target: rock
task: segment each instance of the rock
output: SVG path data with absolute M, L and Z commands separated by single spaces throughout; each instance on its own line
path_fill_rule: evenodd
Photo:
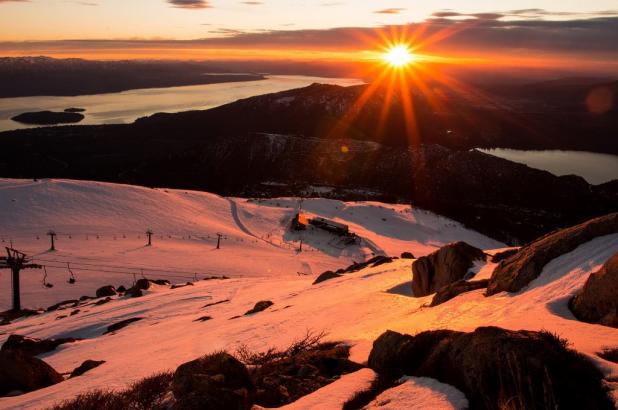
M 526 286 L 533 280 L 539 276 L 544 266 L 552 260 L 573 250 L 577 247 L 597 237 L 611 234 L 618 233 L 618 213 L 613 213 L 602 217 L 596 218 L 575 226 L 557 231 L 544 236 L 521 248 L 518 253 L 501 262 L 494 271 L 491 277 L 487 292 L 488 296 L 504 291 L 511 292 L 517 292 Z
M 603 372 L 584 356 L 566 347 L 566 342 L 547 332 L 513 331 L 492 327 L 481 327 L 470 333 L 442 330 L 422 332 L 415 336 L 403 335 L 389 331 L 380 336 L 374 343 L 369 359 L 369 366 L 382 375 L 395 378 L 405 375 L 419 377 L 429 377 L 454 386 L 463 392 L 469 400 L 470 408 L 562 408 L 585 409 L 613 409 L 614 405 L 608 394 L 609 389 L 603 382 Z
M 103 334 L 108 334 L 112 332 L 114 332 L 123 328 L 134 322 L 139 321 L 145 319 L 142 317 L 135 317 L 137 318 L 132 318 L 121 321 L 108 326 L 106 332 Z
M 257 313 L 263 311 L 274 304 L 272 301 L 260 301 L 255 304 L 254 308 L 253 308 L 245 313 L 245 316 Z
M 50 366 L 40 359 L 27 355 L 17 350 L 2 350 L 0 353 L 0 397 L 16 391 L 23 392 L 29 392 L 50 386 L 63 381 L 63 377 Z
M 141 289 L 134 287 L 132 287 L 125 292 L 125 296 L 127 296 L 133 298 L 142 297 L 143 295 L 143 293 Z
M 191 282 L 187 282 L 183 284 L 175 284 L 171 286 L 171 289 L 176 289 L 185 287 L 189 286 L 193 286 L 195 285 Z
M 99 300 L 93 304 L 96 306 L 98 306 L 111 302 L 111 297 L 107 297 L 104 299 Z
M 369 264 L 373 267 L 375 267 L 379 266 L 383 264 L 390 263 L 394 260 L 394 258 L 386 256 L 381 256 L 381 255 L 373 258 L 366 262 Z
M 14 121 L 31 125 L 43 125 L 66 124 L 78 123 L 85 118 L 83 114 L 71 112 L 63 112 L 41 111 L 39 112 L 29 112 L 20 114 L 11 118 Z
M 416 297 L 426 296 L 433 293 L 447 285 L 463 279 L 472 266 L 475 260 L 485 260 L 486 256 L 484 252 L 464 242 L 456 242 L 447 245 L 429 255 L 417 259 L 412 265 L 413 276 L 412 287 L 413 292 Z
M 150 282 L 151 282 L 158 285 L 163 286 L 168 286 L 172 283 L 168 280 L 164 279 L 158 279 L 154 280 L 150 280 Z
M 122 293 L 126 292 L 127 289 L 126 288 L 124 285 L 122 285 L 118 287 L 117 290 L 118 293 Z
M 516 254 L 519 250 L 519 248 L 512 248 L 514 249 L 509 249 L 504 251 L 498 252 L 493 255 L 491 261 L 493 263 L 498 263 Z
M 80 376 L 89 371 L 105 363 L 107 361 L 102 361 L 86 360 L 78 367 L 73 370 L 70 375 L 69 378 Z
M 117 292 L 114 286 L 110 285 L 107 285 L 97 289 L 96 293 L 96 297 L 99 298 L 113 296 L 117 295 Z
M 437 292 L 434 296 L 430 305 L 431 306 L 436 306 L 456 297 L 457 296 L 463 293 L 479 289 L 487 288 L 489 281 L 487 278 L 482 280 L 474 281 L 468 281 L 462 280 L 455 282 L 440 289 Z
M 172 385 L 173 394 L 177 402 L 175 408 L 184 410 L 203 409 L 249 410 L 252 406 L 254 393 L 254 386 L 248 371 L 244 364 L 225 352 L 221 352 L 203 357 L 183 364 L 177 368 L 174 374 Z
M 597 323 L 618 328 L 618 253 L 616 253 L 606 262 L 600 270 L 590 275 L 583 288 L 572 300 L 570 304 L 571 311 L 580 320 L 592 323 Z
M 205 322 L 210 320 L 213 318 L 210 316 L 203 316 L 199 318 L 194 320 L 195 322 L 199 321 L 201 322 Z
M 152 281 L 148 280 L 149 279 L 141 278 L 143 279 L 138 279 L 133 287 L 133 288 L 142 290 L 146 290 L 150 288 L 151 284 Z
M 66 308 L 71 307 L 75 307 L 79 304 L 79 300 L 67 300 L 63 301 L 48 307 L 46 310 L 48 312 Z
M 317 277 L 313 283 L 313 285 L 332 279 L 337 278 L 342 276 L 343 275 L 330 271 L 325 271 L 325 272 L 321 274 Z
M 72 107 L 64 109 L 64 112 L 71 113 L 81 113 L 86 111 L 86 109 L 82 108 L 75 107 Z
M 41 339 L 26 337 L 21 335 L 11 334 L 0 349 L 0 351 L 18 351 L 23 354 L 29 356 L 35 356 L 55 350 L 60 344 L 73 343 L 82 339 L 71 338 L 49 339 Z
M 400 254 L 401 259 L 415 259 L 414 255 L 410 252 L 404 252 Z
M 215 302 L 211 302 L 203 306 L 203 308 L 205 308 L 221 304 L 230 302 L 229 298 L 224 300 L 222 300 Z

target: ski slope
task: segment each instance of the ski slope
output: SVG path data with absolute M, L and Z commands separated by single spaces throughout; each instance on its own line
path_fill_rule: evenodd
M 592 358 L 612 379 L 618 377 L 618 365 L 599 358 L 595 353 L 618 342 L 618 329 L 578 322 L 567 308 L 568 299 L 618 248 L 618 234 L 598 238 L 552 261 L 529 287 L 516 294 L 503 293 L 485 298 L 482 290 L 469 292 L 436 307 L 425 307 L 432 297 L 415 298 L 410 295 L 410 260 L 398 260 L 312 286 L 315 275 L 323 269 L 340 267 L 378 250 L 392 255 L 406 250 L 422 256 L 449 240 L 463 240 L 486 249 L 505 246 L 448 220 L 410 207 L 370 203 L 347 203 L 318 199 L 304 201 L 305 211 L 344 222 L 367 241 L 356 249 L 343 250 L 329 244 L 330 238 L 317 234 L 305 241 L 316 250 L 299 253 L 285 247 L 286 224 L 297 203 L 292 199 L 277 199 L 255 202 L 193 192 L 157 190 L 108 184 L 65 181 L 4 181 L 0 188 L 3 211 L 0 223 L 3 232 L 33 232 L 51 228 L 85 233 L 100 230 L 109 235 L 122 229 L 139 231 L 146 224 L 156 231 L 172 230 L 181 236 L 187 232 L 219 230 L 229 237 L 220 250 L 213 250 L 213 242 L 182 239 L 157 240 L 152 247 L 146 247 L 136 238 L 126 242 L 102 239 L 85 249 L 84 241 L 61 239 L 58 251 L 45 257 L 89 258 L 123 264 L 156 264 L 197 269 L 206 267 L 232 278 L 225 280 L 196 281 L 195 285 L 172 290 L 167 287 L 153 286 L 140 299 L 117 298 L 102 306 L 83 306 L 78 314 L 59 319 L 70 311 L 49 312 L 0 327 L 0 344 L 12 333 L 42 338 L 74 336 L 85 340 L 60 346 L 56 351 L 39 356 L 60 372 L 70 371 L 87 359 L 107 361 L 103 365 L 76 379 L 17 397 L 0 399 L 0 409 L 43 408 L 63 399 L 94 388 L 121 389 L 133 381 L 162 370 L 173 370 L 180 364 L 204 354 L 223 349 L 233 351 L 242 344 L 254 350 L 285 346 L 311 330 L 328 332 L 328 338 L 352 344 L 351 360 L 366 362 L 374 339 L 388 329 L 411 334 L 430 329 L 474 330 L 477 326 L 494 325 L 510 329 L 548 330 L 568 339 L 574 348 Z M 467 402 L 458 390 L 429 379 L 411 378 L 397 389 L 378 397 L 391 408 L 463 408 Z M 287 409 L 335 408 L 376 377 L 371 370 L 364 369 L 340 379 L 291 405 Z M 78 272 L 78 283 L 119 283 L 119 275 L 92 275 Z M 133 317 L 145 318 L 113 334 L 102 335 L 109 324 Z M 22 238 L 18 244 L 35 253 L 45 251 L 47 240 Z M 51 293 L 32 280 L 29 301 L 46 300 Z M 261 300 L 271 300 L 275 305 L 258 314 L 237 318 Z M 490 263 L 474 267 L 480 276 L 488 275 L 494 266 Z M 72 290 L 68 284 L 52 291 L 67 296 Z M 213 318 L 206 322 L 194 321 L 205 314 Z M 297 275 L 301 268 L 311 275 Z M 229 300 L 209 307 L 204 305 Z M 93 287 L 81 293 L 93 293 Z
M 503 245 L 445 218 L 406 205 L 391 205 L 369 202 L 348 203 L 323 199 L 307 199 L 303 204 L 305 213 L 334 219 L 347 225 L 363 239 L 360 246 L 344 247 L 334 235 L 315 230 L 300 234 L 288 232 L 289 223 L 300 205 L 297 198 L 252 201 L 238 198 L 225 198 L 204 192 L 158 189 L 94 182 L 59 180 L 0 180 L 0 245 L 13 247 L 33 257 L 33 261 L 46 267 L 46 282 L 54 285 L 52 289 L 43 287 L 44 270 L 27 270 L 22 273 L 22 304 L 29 308 L 46 307 L 60 301 L 93 294 L 98 287 L 109 284 L 130 286 L 139 277 L 162 278 L 178 283 L 213 275 L 235 277 L 298 277 L 299 273 L 313 277 L 328 269 L 337 269 L 378 254 L 397 255 L 404 251 L 411 251 L 417 256 L 427 254 L 451 241 L 464 240 L 481 248 L 495 248 Z M 0 311 L 10 307 L 10 276 L 8 271 L 0 271 Z M 50 252 L 50 238 L 45 234 L 51 230 L 56 231 L 56 251 Z M 152 246 L 145 246 L 147 229 L 154 231 Z M 221 248 L 216 250 L 217 232 L 222 234 Z M 72 271 L 77 280 L 75 284 L 67 283 Z M 302 235 L 303 252 L 298 252 Z

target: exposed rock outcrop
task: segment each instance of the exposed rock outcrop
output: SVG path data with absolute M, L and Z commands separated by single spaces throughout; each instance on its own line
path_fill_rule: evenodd
M 566 342 L 547 332 L 511 331 L 493 327 L 481 327 L 470 333 L 442 330 L 423 332 L 415 336 L 405 335 L 389 331 L 380 336 L 374 343 L 369 359 L 369 366 L 382 375 L 397 377 L 404 375 L 435 378 L 441 382 L 453 385 L 464 393 L 470 402 L 470 408 L 489 409 L 512 408 L 575 408 L 613 409 L 614 405 L 608 394 L 608 389 L 603 382 L 603 373 L 584 356 L 566 347 Z
M 430 305 L 431 306 L 436 306 L 456 297 L 457 296 L 463 293 L 475 290 L 487 288 L 489 281 L 487 278 L 482 280 L 474 281 L 468 281 L 462 280 L 455 282 L 440 289 L 438 291 L 434 296 Z
M 317 277 L 313 283 L 313 285 L 332 279 L 334 279 L 342 276 L 341 274 L 330 271 L 325 271 Z
M 605 216 L 593 219 L 578 225 L 551 233 L 523 247 L 514 255 L 501 262 L 499 266 L 495 269 L 491 277 L 487 292 L 488 296 L 504 291 L 511 292 L 516 292 L 522 289 L 539 276 L 544 266 L 552 260 L 562 255 L 572 251 L 577 247 L 597 237 L 611 234 L 618 233 L 618 213 L 613 213 Z
M 105 361 L 86 360 L 79 366 L 72 371 L 69 377 L 70 378 L 72 378 L 83 375 L 85 373 L 105 363 Z
M 97 289 L 96 293 L 96 297 L 98 298 L 114 296 L 117 294 L 115 287 L 111 285 L 107 285 Z
M 123 328 L 134 322 L 139 321 L 145 319 L 142 317 L 134 317 L 136 318 L 132 318 L 126 319 L 108 326 L 106 332 L 103 334 L 108 334 L 114 332 Z
M 272 301 L 265 300 L 267 301 L 260 301 L 255 304 L 254 308 L 251 309 L 245 313 L 245 315 L 249 315 L 257 313 L 265 310 L 274 304 Z
M 404 252 L 400 254 L 401 259 L 415 259 L 414 255 L 410 252 Z
M 222 352 L 203 357 L 183 364 L 176 369 L 173 380 L 172 387 L 174 396 L 177 402 L 175 408 L 180 409 L 215 409 L 248 410 L 252 407 L 253 397 L 255 390 L 249 373 L 245 365 L 229 354 Z
M 513 248 L 511 249 L 507 249 L 507 250 L 495 253 L 492 257 L 491 260 L 492 263 L 498 263 L 516 254 L 519 250 L 519 248 Z
M 416 297 L 426 296 L 454 282 L 464 279 L 470 268 L 472 268 L 475 260 L 485 260 L 486 256 L 484 252 L 464 242 L 456 242 L 447 245 L 429 255 L 417 259 L 412 265 L 413 276 L 412 285 L 412 289 Z
M 40 359 L 33 357 L 16 350 L 4 350 L 0 352 L 0 396 L 4 396 L 11 393 L 18 392 L 28 392 L 44 388 L 63 381 L 63 377 L 50 366 Z
M 581 291 L 575 296 L 571 302 L 570 307 L 575 316 L 580 320 L 593 323 L 598 323 L 609 326 L 618 328 L 618 253 L 615 253 L 603 266 L 600 270 L 590 275 Z
M 14 334 L 9 336 L 0 349 L 0 351 L 18 351 L 28 356 L 35 356 L 55 350 L 59 345 L 67 343 L 73 343 L 81 339 L 71 338 L 49 339 L 40 339 L 27 337 L 20 335 Z
M 80 301 L 75 299 L 73 300 L 66 300 L 55 304 L 50 306 L 46 309 L 47 312 L 51 311 L 60 310 L 68 308 L 76 307 L 78 306 Z

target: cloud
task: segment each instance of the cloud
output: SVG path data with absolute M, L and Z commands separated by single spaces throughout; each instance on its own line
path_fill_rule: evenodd
M 527 16 L 549 13 L 543 10 L 514 10 L 526 17 L 512 17 L 515 13 L 508 11 L 500 13 L 463 14 L 448 10 L 439 12 L 425 22 L 381 27 L 382 32 L 392 32 L 423 33 L 417 38 L 422 47 L 418 52 L 440 56 L 490 57 L 507 60 L 518 58 L 523 60 L 546 59 L 560 59 L 575 69 L 584 64 L 589 66 L 601 62 L 618 66 L 618 13 L 603 12 L 604 17 L 549 20 Z M 249 55 L 260 55 L 260 50 L 281 50 L 283 54 L 289 50 L 289 59 L 297 58 L 295 52 L 307 50 L 306 55 L 311 56 L 313 52 L 338 52 L 368 50 L 375 50 L 382 41 L 378 32 L 381 28 L 351 27 L 324 29 L 295 29 L 291 27 L 265 31 L 255 30 L 249 31 L 213 26 L 209 38 L 189 40 L 85 40 L 34 42 L 0 42 L 0 55 L 70 54 L 74 50 L 82 51 L 84 55 L 94 55 L 119 51 L 148 50 L 166 52 L 170 50 L 244 50 Z M 441 38 L 440 41 L 423 43 L 430 38 Z M 452 34 L 445 37 L 442 33 Z
M 168 3 L 172 4 L 175 8 L 194 9 L 203 9 L 212 7 L 211 6 L 208 0 L 167 0 Z
M 388 9 L 383 9 L 375 11 L 373 12 L 376 14 L 398 14 L 406 10 L 403 8 L 386 8 Z

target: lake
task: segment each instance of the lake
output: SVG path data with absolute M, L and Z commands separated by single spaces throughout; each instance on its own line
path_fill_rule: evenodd
M 10 98 L 0 98 L 0 131 L 33 127 L 12 121 L 11 117 L 24 112 L 49 110 L 60 111 L 70 107 L 86 108 L 85 118 L 79 125 L 94 124 L 130 123 L 141 117 L 160 112 L 177 112 L 191 110 L 202 110 L 212 108 L 244 98 L 308 86 L 313 83 L 332 84 L 346 86 L 362 84 L 362 80 L 337 78 L 327 78 L 303 76 L 269 76 L 265 80 L 241 82 L 133 90 L 116 93 L 66 97 L 45 96 Z
M 539 151 L 531 151 L 508 149 L 478 149 L 480 151 L 512 161 L 525 164 L 531 167 L 548 171 L 559 176 L 573 174 L 581 176 L 592 184 L 600 184 L 614 179 L 618 179 L 618 156 L 614 155 L 577 151 L 543 150 Z

